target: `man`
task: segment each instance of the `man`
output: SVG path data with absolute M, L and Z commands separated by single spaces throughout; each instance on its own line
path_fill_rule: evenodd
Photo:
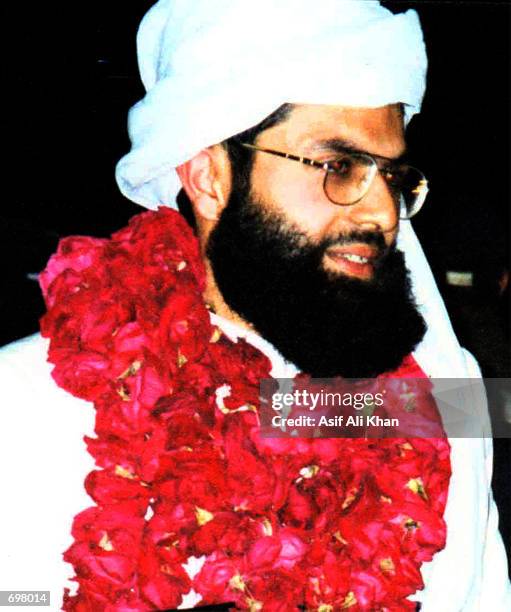
M 277 466 L 284 471 L 301 453 L 293 447 L 281 457 L 273 444 L 252 439 L 254 413 L 247 400 L 263 376 L 292 377 L 299 371 L 316 376 L 376 376 L 409 368 L 416 376 L 461 377 L 477 375 L 477 365 L 457 346 L 421 250 L 407 220 L 423 204 L 424 177 L 403 163 L 405 122 L 420 108 L 426 60 L 415 14 L 394 16 L 375 3 L 325 1 L 321 11 L 311 11 L 308 3 L 196 3 L 162 0 L 147 14 L 139 33 L 139 59 L 147 96 L 130 115 L 132 150 L 117 166 L 120 188 L 135 201 L 152 208 L 178 201 L 198 240 L 178 217 L 164 212 L 141 218 L 108 242 L 74 238 L 64 244 L 41 278 L 50 311 L 43 322 L 57 386 L 44 362 L 48 345 L 39 336 L 5 349 L 1 384 L 24 420 L 32 407 L 22 452 L 9 451 L 24 462 L 24 476 L 6 474 L 6 487 L 22 500 L 7 517 L 22 526 L 4 533 L 10 567 L 5 567 L 6 589 L 43 589 L 50 583 L 54 606 L 69 571 L 57 558 L 67 547 L 66 560 L 74 565 L 79 585 L 78 595 L 65 597 L 66 610 L 139 610 L 233 600 L 247 609 L 378 609 L 414 609 L 407 598 L 413 591 L 425 610 L 507 610 L 510 592 L 489 484 L 491 452 L 485 440 L 451 440 L 446 543 L 442 538 L 442 516 L 449 477 L 445 446 L 422 451 L 435 460 L 425 492 L 417 478 L 408 481 L 424 511 L 422 524 L 437 526 L 415 540 L 418 551 L 393 550 L 390 524 L 382 524 L 381 536 L 358 541 L 372 517 L 352 522 L 352 536 L 346 540 L 349 517 L 321 549 L 322 522 L 357 515 L 352 502 L 371 492 L 357 487 L 351 498 L 343 473 L 336 473 L 325 489 L 315 487 L 328 450 L 340 458 L 351 445 L 323 442 L 306 450 L 315 462 L 300 465 L 298 480 L 310 481 L 313 493 L 284 479 L 294 497 L 278 496 L 272 484 Z M 89 450 L 102 470 L 87 476 L 87 490 L 98 506 L 77 515 L 69 538 L 71 518 L 91 503 L 80 494 L 82 479 L 93 467 L 78 441 L 86 433 L 93 438 L 92 411 L 61 388 L 96 405 L 95 438 L 88 441 Z M 38 478 L 24 498 L 20 485 L 34 471 L 53 474 L 50 482 Z M 52 413 L 57 437 L 47 444 L 41 437 Z M 382 541 L 390 551 L 383 557 L 365 556 Z M 309 509 L 333 487 L 337 495 Z M 220 520 L 225 513 L 236 527 L 232 532 Z M 40 507 L 36 517 L 27 501 L 36 498 Z M 412 275 L 413 298 L 402 252 Z M 413 533 L 421 526 L 413 520 L 406 528 Z M 314 539 L 306 520 L 316 521 Z M 226 509 L 220 502 L 240 497 Z M 391 497 L 379 495 L 382 508 Z

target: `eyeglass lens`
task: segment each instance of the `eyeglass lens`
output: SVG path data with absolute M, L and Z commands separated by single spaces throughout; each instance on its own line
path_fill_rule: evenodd
M 377 171 L 376 162 L 368 155 L 343 155 L 330 164 L 334 169 L 326 172 L 324 186 L 325 193 L 332 202 L 348 205 L 358 202 L 367 192 Z M 419 210 L 423 203 L 427 192 L 427 182 L 423 174 L 413 166 L 401 165 L 390 171 L 383 171 L 382 175 L 386 181 L 391 193 L 400 207 L 400 218 L 410 218 Z

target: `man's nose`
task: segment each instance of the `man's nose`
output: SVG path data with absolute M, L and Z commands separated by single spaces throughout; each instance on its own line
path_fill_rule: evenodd
M 377 173 L 367 193 L 356 203 L 348 207 L 348 215 L 352 224 L 356 226 L 361 230 L 372 231 L 378 231 L 384 233 L 394 231 L 399 223 L 399 208 L 396 200 L 396 196 L 391 193 L 389 188 L 382 176 Z

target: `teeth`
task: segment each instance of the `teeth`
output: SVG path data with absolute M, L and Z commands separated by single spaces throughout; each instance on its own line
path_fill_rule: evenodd
M 367 263 L 369 261 L 368 258 L 360 256 L 353 254 L 343 254 L 342 257 L 352 262 L 363 264 Z

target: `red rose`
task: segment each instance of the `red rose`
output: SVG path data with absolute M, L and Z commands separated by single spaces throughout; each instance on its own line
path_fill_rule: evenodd
M 240 592 L 236 593 L 236 589 L 230 587 L 230 581 L 236 576 L 240 575 L 236 561 L 219 552 L 215 552 L 207 558 L 200 571 L 193 580 L 192 585 L 193 589 L 202 595 L 204 604 L 211 603 L 221 603 L 231 601 L 236 601 L 240 596 Z
M 52 372 L 52 376 L 58 385 L 78 397 L 91 401 L 98 399 L 104 392 L 109 376 L 110 363 L 108 358 L 96 352 L 84 350 L 79 354 L 72 350 L 60 349 L 50 350 L 49 358 L 56 361 L 57 365 Z
M 112 471 L 103 470 L 90 472 L 85 481 L 85 488 L 88 493 L 96 503 L 101 504 L 137 499 L 148 500 L 150 496 L 147 486 L 142 486 L 141 482 L 135 477 L 118 476 Z
M 71 236 L 60 241 L 58 248 L 57 253 L 50 258 L 46 268 L 39 276 L 39 282 L 44 296 L 49 307 L 53 306 L 55 299 L 55 289 L 51 287 L 52 283 L 57 279 L 62 279 L 64 273 L 71 271 L 77 274 L 67 277 L 69 282 L 68 287 L 72 293 L 76 286 L 75 280 L 80 277 L 80 273 L 85 270 L 98 264 L 101 251 L 106 242 L 105 240 L 79 236 Z
M 247 593 L 244 600 L 242 609 L 249 609 L 251 602 L 261 602 L 263 606 L 262 610 L 270 612 L 288 612 L 291 610 L 297 610 L 298 606 L 304 603 L 304 590 L 305 574 L 300 570 L 295 568 L 292 570 L 278 569 L 265 572 L 259 572 L 251 574 L 247 577 Z
M 263 521 L 256 521 L 242 512 L 215 512 L 212 519 L 201 526 L 190 536 L 190 549 L 194 555 L 210 554 L 219 549 L 230 556 L 242 556 L 253 542 L 265 534 Z
M 183 556 L 172 546 L 163 546 L 155 545 L 150 535 L 143 540 L 138 569 L 138 582 L 142 596 L 146 601 L 159 610 L 176 607 L 181 603 L 182 595 L 190 590 L 191 583 L 189 578 L 182 566 Z
M 294 567 L 303 557 L 306 553 L 307 547 L 303 540 L 298 535 L 299 531 L 289 528 L 278 529 L 275 535 L 263 537 L 258 540 L 253 544 L 248 552 L 248 563 L 250 568 L 283 569 L 288 570 Z

